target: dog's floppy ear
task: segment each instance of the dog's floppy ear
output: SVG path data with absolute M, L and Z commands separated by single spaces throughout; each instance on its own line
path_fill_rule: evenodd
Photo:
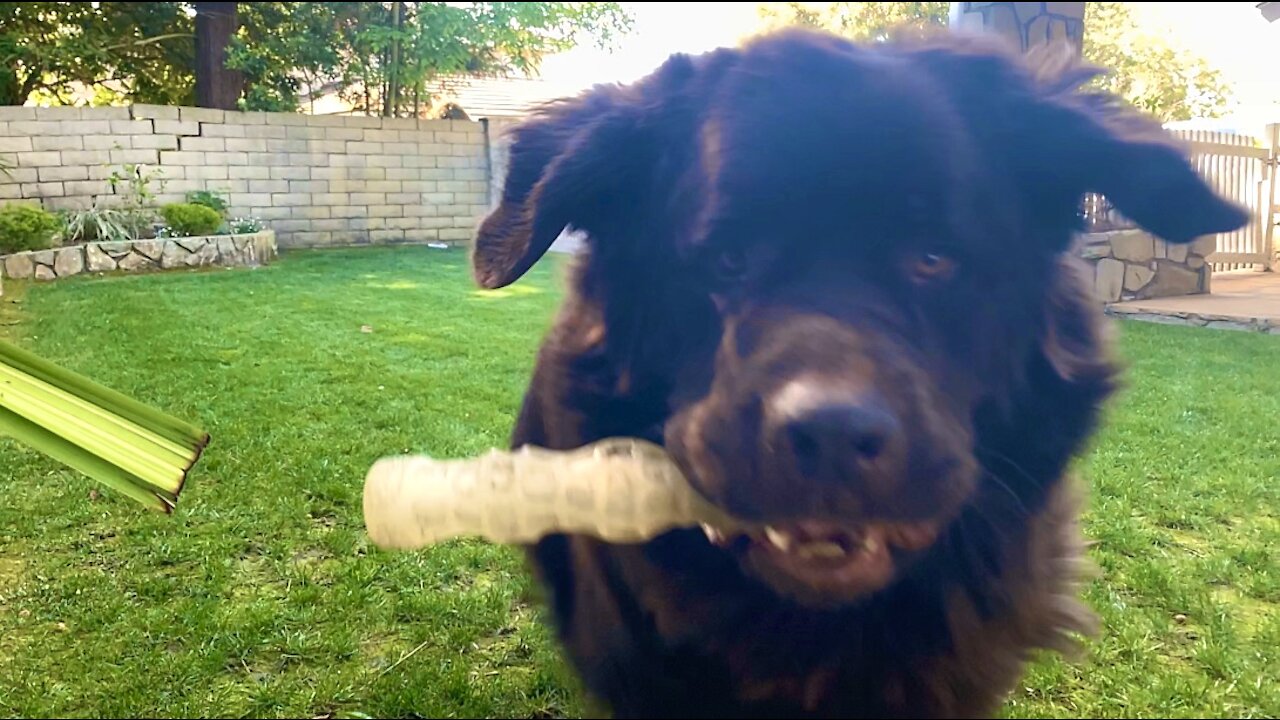
M 479 227 L 473 251 L 473 271 L 477 283 L 486 289 L 500 288 L 517 280 L 539 259 L 567 226 L 590 231 L 624 208 L 629 171 L 624 156 L 636 141 L 636 117 L 620 88 L 601 87 L 579 97 L 554 104 L 512 131 L 509 161 L 500 202 Z
M 941 42 L 927 40 L 916 56 L 933 71 L 943 91 L 951 94 L 957 110 L 969 120 L 973 132 L 993 148 L 1003 149 L 1023 191 L 1044 220 L 1054 225 L 1076 215 L 1082 195 L 1092 192 L 1106 196 L 1121 212 L 1148 231 L 1170 242 L 1184 243 L 1206 234 L 1231 231 L 1245 225 L 1248 211 L 1218 196 L 1191 164 L 1179 144 L 1158 122 L 1108 93 L 1080 88 L 1105 71 L 1082 63 L 1066 45 L 1048 46 L 1024 56 L 1013 54 L 990 38 L 958 35 Z
M 721 49 L 695 59 L 680 53 L 672 56 L 652 74 L 626 87 L 600 85 L 577 97 L 552 104 L 513 130 L 507 172 L 499 204 L 480 225 L 473 250 L 473 271 L 476 281 L 485 288 L 499 288 L 518 280 L 545 252 L 567 226 L 585 232 L 591 240 L 638 231 L 643 226 L 648 203 L 655 198 L 653 176 L 680 166 L 675 147 L 684 138 L 682 128 L 691 127 L 692 108 L 704 98 L 687 90 L 694 79 L 715 75 L 706 71 L 727 66 L 735 52 Z
M 1154 235 L 1173 243 L 1187 243 L 1203 235 L 1231 231 L 1242 227 L 1250 217 L 1247 210 L 1219 196 L 1191 164 L 1183 148 L 1158 122 L 1109 94 L 1098 92 L 1064 92 L 1099 74 L 1097 68 L 1079 66 L 1063 71 L 1050 84 L 1058 93 L 1042 129 L 1046 141 L 1054 144 L 1049 154 L 1051 166 L 1042 170 L 1052 174 L 1055 165 L 1077 192 L 1096 192 L 1106 197 L 1120 212 Z
M 1190 242 L 1203 235 L 1233 231 L 1243 226 L 1250 218 L 1247 210 L 1219 196 L 1189 162 L 1181 149 L 1168 138 L 1148 132 L 1132 135 L 1097 122 L 1093 128 L 1086 125 L 1082 130 L 1095 140 L 1083 146 L 1077 162 L 1088 190 L 1102 194 L 1123 214 L 1151 233 L 1173 243 Z

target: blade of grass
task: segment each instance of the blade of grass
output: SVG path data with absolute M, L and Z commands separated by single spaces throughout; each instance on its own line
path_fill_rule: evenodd
M 0 365 L 0 405 L 60 436 L 70 440 L 157 487 L 172 492 L 181 476 L 181 467 L 189 454 L 142 427 L 106 413 L 84 401 Z
M 76 395 L 96 406 L 144 427 L 184 447 L 208 443 L 208 434 L 190 424 L 90 380 L 83 376 L 56 365 L 8 342 L 0 340 L 0 363 L 32 376 L 48 384 Z
M 189 472 L 201 456 L 210 436 L 193 426 L 0 340 L 0 431 L 154 509 L 171 512 Z
M 9 436 L 153 509 L 171 513 L 174 501 L 142 486 L 135 477 L 75 444 L 25 419 L 4 407 L 0 407 L 0 433 Z

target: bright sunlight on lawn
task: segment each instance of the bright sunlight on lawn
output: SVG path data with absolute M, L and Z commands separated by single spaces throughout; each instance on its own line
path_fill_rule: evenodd
M 515 552 L 461 541 L 419 554 L 387 554 L 370 548 L 363 535 L 359 498 L 365 470 L 379 456 L 407 451 L 457 457 L 504 444 L 539 340 L 559 299 L 560 265 L 548 261 L 517 286 L 489 294 L 472 289 L 465 253 L 421 248 L 365 248 L 360 250 L 292 253 L 271 268 L 65 281 L 28 289 L 20 302 L 0 299 L 0 330 L 44 356 L 209 429 L 214 439 L 171 518 L 153 514 L 5 440 L 0 447 L 0 714 L 30 716 L 560 716 L 587 711 L 538 618 L 530 584 Z M 1012 716 L 1280 716 L 1280 337 L 1125 323 L 1122 342 L 1130 383 L 1081 469 L 1092 484 L 1088 529 L 1103 576 L 1089 588 L 1088 601 L 1104 616 L 1104 632 L 1078 666 L 1052 658 L 1037 665 L 1005 711 Z

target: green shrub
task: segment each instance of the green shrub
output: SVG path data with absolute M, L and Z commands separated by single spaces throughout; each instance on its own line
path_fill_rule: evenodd
M 45 249 L 52 246 L 54 237 L 59 228 L 60 224 L 56 216 L 38 207 L 29 205 L 11 205 L 0 209 L 0 254 Z
M 161 208 L 161 213 L 172 236 L 179 237 L 210 235 L 214 233 L 222 223 L 222 217 L 218 212 L 206 206 L 192 203 L 172 203 Z
M 225 217 L 228 206 L 228 202 L 226 198 L 223 194 L 217 191 L 204 190 L 190 191 L 186 193 L 186 203 L 204 206 L 214 210 Z

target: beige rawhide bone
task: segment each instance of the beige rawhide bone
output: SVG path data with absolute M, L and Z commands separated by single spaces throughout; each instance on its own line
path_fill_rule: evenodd
M 585 534 L 616 543 L 642 542 L 670 529 L 707 524 L 723 529 L 737 524 L 695 492 L 661 446 L 633 438 L 611 438 L 572 451 L 555 451 L 527 446 L 512 452 L 495 451 L 469 460 L 437 460 L 422 456 L 389 457 L 376 462 L 366 476 L 363 507 L 367 532 L 376 545 L 390 549 L 415 549 L 454 538 L 472 536 L 503 544 L 526 544 L 555 533 Z

